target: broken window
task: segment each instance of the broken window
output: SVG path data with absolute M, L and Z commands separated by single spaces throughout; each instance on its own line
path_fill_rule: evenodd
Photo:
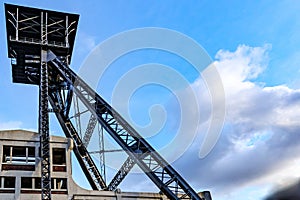
M 56 181 L 56 189 L 67 189 L 67 179 L 61 178 L 57 178 Z
M 15 188 L 15 177 L 3 177 L 4 179 L 4 188 Z
M 59 190 L 63 190 L 67 189 L 67 179 L 65 178 L 53 178 L 51 181 L 51 188 L 54 189 Z

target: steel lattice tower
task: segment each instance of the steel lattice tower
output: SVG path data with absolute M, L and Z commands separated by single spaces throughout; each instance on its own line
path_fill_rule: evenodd
M 50 49 L 58 55 L 66 59 L 70 59 L 72 52 L 77 25 L 79 16 L 77 15 L 30 8 L 5 4 L 7 29 L 8 55 L 12 60 L 13 82 L 18 83 L 33 84 L 39 86 L 39 127 L 41 154 L 41 175 L 42 199 L 51 199 L 51 180 L 50 151 L 49 142 L 50 138 L 49 131 L 49 111 L 48 107 L 49 101 L 49 81 L 48 58 L 48 50 Z
M 161 157 L 141 135 L 115 110 L 99 95 L 69 68 L 79 16 L 72 14 L 6 4 L 5 5 L 8 51 L 8 57 L 12 59 L 13 82 L 18 83 L 39 85 L 39 130 L 41 141 L 41 148 L 42 168 L 41 172 L 42 182 L 42 199 L 51 199 L 51 175 L 49 139 L 49 131 L 48 104 L 50 104 L 66 137 L 71 138 L 75 144 L 73 150 L 78 161 L 93 190 L 109 190 L 114 191 L 134 166 L 140 167 L 149 178 L 155 183 L 162 193 L 171 199 L 190 199 L 201 200 L 199 196 L 171 165 Z M 100 159 L 100 171 L 87 149 L 97 125 L 100 131 L 99 138 L 103 137 L 103 130 L 116 142 L 127 155 L 127 157 L 117 173 L 107 185 L 106 181 L 104 165 L 105 164 L 104 153 L 121 150 L 104 150 L 103 140 L 98 142 L 101 147 L 98 152 Z M 90 116 L 83 136 L 80 124 L 80 115 L 86 113 Z M 72 103 L 79 104 L 84 107 L 84 111 L 77 110 L 75 115 L 70 114 Z

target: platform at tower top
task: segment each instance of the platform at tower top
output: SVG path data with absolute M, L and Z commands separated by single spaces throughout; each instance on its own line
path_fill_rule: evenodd
M 47 10 L 27 7 L 17 5 L 5 4 L 6 27 L 7 37 L 8 57 L 12 59 L 13 82 L 29 84 L 38 84 L 38 82 L 28 75 L 35 76 L 39 71 L 41 55 L 41 47 L 49 49 L 57 55 L 65 59 L 69 65 L 72 55 L 79 17 L 80 15 L 61 12 Z

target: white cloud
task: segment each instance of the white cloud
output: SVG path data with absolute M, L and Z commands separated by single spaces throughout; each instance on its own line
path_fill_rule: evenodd
M 193 146 L 177 164 L 183 173 L 188 169 L 186 176 L 196 187 L 203 188 L 210 188 L 221 200 L 226 197 L 219 194 L 231 194 L 231 198 L 239 199 L 237 197 L 243 189 L 256 186 L 264 188 L 265 193 L 267 188 L 274 184 L 278 184 L 284 178 L 291 177 L 294 171 L 290 170 L 290 163 L 296 159 L 300 159 L 296 152 L 300 151 L 300 142 L 299 138 L 300 128 L 300 90 L 292 89 L 284 85 L 270 87 L 266 87 L 264 83 L 255 82 L 255 80 L 263 71 L 268 66 L 268 53 L 271 49 L 271 45 L 265 45 L 261 47 L 250 47 L 245 45 L 241 45 L 233 52 L 221 50 L 217 53 L 215 64 L 219 71 L 223 81 L 226 97 L 226 105 L 227 113 L 224 130 L 219 141 L 213 150 L 206 158 L 201 160 L 196 157 L 199 150 L 199 144 L 195 143 Z M 201 80 L 197 80 L 194 85 L 200 92 L 202 88 Z M 190 168 L 191 163 L 198 168 Z M 199 99 L 206 100 L 200 95 Z M 287 169 L 289 173 L 284 173 Z M 294 168 L 298 165 L 292 165 Z
M 262 47 L 251 47 L 243 45 L 240 45 L 235 52 L 232 52 L 224 50 L 220 50 L 215 56 L 217 60 L 215 64 L 216 64 L 221 74 L 222 78 L 224 82 L 224 86 L 226 87 L 235 86 L 231 83 L 240 83 L 252 79 L 256 78 L 265 68 L 268 62 L 267 50 L 271 48 L 271 45 L 266 45 Z
M 268 192 L 274 185 L 278 185 L 284 180 L 291 178 L 299 169 L 293 160 L 300 160 L 296 152 L 300 151 L 300 141 L 297 136 L 300 131 L 300 104 L 300 90 L 293 89 L 283 85 L 271 87 L 266 87 L 264 83 L 255 82 L 256 78 L 268 67 L 268 53 L 271 49 L 271 45 L 265 45 L 261 47 L 250 47 L 245 45 L 241 45 L 233 52 L 221 50 L 217 53 L 215 64 L 219 71 L 223 81 L 226 97 L 226 105 L 227 113 L 224 130 L 219 141 L 211 153 L 203 159 L 198 159 L 199 145 L 203 136 L 199 133 L 199 137 L 192 146 L 175 165 L 192 186 L 198 190 L 207 189 L 211 190 L 214 199 L 246 199 L 242 196 L 244 191 L 256 196 L 247 199 L 259 199 Z M 201 114 L 201 125 L 199 130 L 204 130 L 203 126 L 207 126 L 207 120 L 209 119 L 210 107 L 205 105 L 210 103 L 207 91 L 203 94 L 203 89 L 206 86 L 200 78 L 191 86 L 200 93 L 198 97 Z M 92 38 L 86 45 L 87 49 L 94 45 Z M 142 188 L 152 188 L 152 186 L 148 186 L 148 182 L 143 182 Z M 137 187 L 129 181 L 127 187 L 131 189 Z

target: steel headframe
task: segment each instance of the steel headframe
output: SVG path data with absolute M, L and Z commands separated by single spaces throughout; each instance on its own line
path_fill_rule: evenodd
M 74 143 L 73 149 L 77 159 L 91 186 L 95 190 L 115 190 L 136 163 L 144 172 L 169 199 L 190 199 L 201 200 L 199 196 L 191 187 L 173 168 L 170 164 L 166 161 L 151 147 L 149 143 L 136 132 L 120 115 L 79 77 L 69 68 L 71 54 L 73 48 L 78 19 L 78 15 L 57 12 L 17 6 L 5 4 L 7 29 L 8 55 L 12 59 L 13 77 L 14 82 L 39 85 L 40 89 L 39 122 L 39 131 L 41 135 L 42 179 L 42 199 L 51 199 L 51 186 L 49 133 L 48 102 L 49 101 L 62 128 L 66 136 L 73 139 Z M 97 121 L 105 131 L 113 138 L 128 155 L 128 157 L 108 186 L 86 148 L 90 140 Z M 71 120 L 70 111 L 74 94 L 87 109 L 91 114 L 88 126 L 86 131 L 84 137 L 80 136 Z
M 20 83 L 39 85 L 39 124 L 41 163 L 41 199 L 51 199 L 51 174 L 50 151 L 49 118 L 48 109 L 49 87 L 50 73 L 48 67 L 48 50 L 50 49 L 60 56 L 65 57 L 68 64 L 72 53 L 79 15 L 77 15 L 26 7 L 8 4 L 5 4 L 6 25 L 7 35 L 8 57 L 12 59 L 13 82 Z

